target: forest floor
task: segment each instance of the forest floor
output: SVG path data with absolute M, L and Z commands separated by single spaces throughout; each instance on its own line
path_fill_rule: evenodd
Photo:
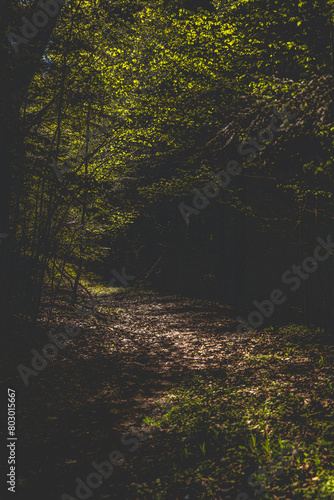
M 6 362 L 6 370 L 12 373 L 17 396 L 18 474 L 18 498 L 63 499 L 167 499 L 176 500 L 215 499 L 240 500 L 257 499 L 334 499 L 333 445 L 334 437 L 334 404 L 333 389 L 334 343 L 319 330 L 293 325 L 277 328 L 272 327 L 240 336 L 236 331 L 236 313 L 231 307 L 207 301 L 133 290 L 116 291 L 91 286 L 94 302 L 82 299 L 82 304 L 75 312 L 66 301 L 57 303 L 50 318 L 42 317 L 40 333 L 26 332 L 26 339 Z M 31 368 L 32 348 L 41 353 L 45 344 L 51 342 L 46 333 L 58 334 L 69 321 L 81 328 L 80 333 L 69 342 L 48 365 L 34 376 L 30 375 L 26 386 L 17 371 L 19 363 Z M 93 463 L 99 464 L 108 460 L 114 460 L 113 471 L 105 469 L 102 482 L 95 484 Z

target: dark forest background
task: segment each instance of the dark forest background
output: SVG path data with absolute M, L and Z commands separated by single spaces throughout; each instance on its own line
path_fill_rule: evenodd
M 3 419 L 8 404 L 8 431 L 17 453 L 12 487 L 18 500 L 120 499 L 124 500 L 333 500 L 334 496 L 334 371 L 334 196 L 334 0 L 0 0 L 0 317 L 3 360 L 0 382 L 4 388 Z M 262 303 L 263 321 L 247 333 L 239 321 L 254 319 L 255 301 Z M 283 304 L 268 302 L 276 288 L 287 296 Z M 8 452 L 1 468 L 9 470 Z M 123 463 L 114 463 L 114 451 Z

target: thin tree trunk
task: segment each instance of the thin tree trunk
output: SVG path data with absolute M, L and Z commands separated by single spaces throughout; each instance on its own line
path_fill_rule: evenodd
M 90 125 L 91 103 L 89 102 L 88 106 L 86 128 L 86 137 L 85 160 L 85 170 L 83 200 L 81 219 L 81 224 L 80 224 L 82 235 L 84 232 L 87 206 L 88 184 L 88 163 L 89 161 L 88 157 L 89 141 L 90 134 L 89 133 Z M 80 243 L 80 256 L 79 260 L 78 269 L 75 281 L 72 296 L 72 303 L 75 304 L 77 299 L 77 291 L 80 278 L 82 273 L 83 261 L 83 255 L 84 249 L 82 243 Z

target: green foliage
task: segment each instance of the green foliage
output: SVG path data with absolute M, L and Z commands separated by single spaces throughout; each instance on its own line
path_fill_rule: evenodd
M 243 139 L 258 133 L 270 123 L 274 109 L 281 110 L 285 106 L 298 117 L 249 163 L 244 162 L 242 175 L 236 179 L 209 206 L 210 220 L 218 227 L 225 207 L 252 220 L 257 219 L 262 230 L 282 240 L 303 217 L 329 223 L 333 209 L 333 82 L 331 77 L 333 61 L 332 34 L 333 2 L 298 2 L 253 0 L 198 2 L 129 1 L 93 2 L 86 0 L 78 5 L 71 2 L 63 8 L 23 101 L 12 87 L 21 107 L 22 149 L 13 160 L 14 193 L 18 201 L 12 207 L 11 220 L 15 228 L 18 257 L 33 261 L 35 285 L 40 286 L 46 269 L 52 274 L 54 255 L 76 265 L 102 269 L 106 261 L 114 258 L 119 247 L 132 249 L 148 241 L 175 249 L 175 260 L 189 243 L 196 247 L 198 238 L 189 231 L 175 247 L 175 237 L 185 226 L 176 206 L 183 200 L 191 204 L 194 188 L 201 190 L 210 179 L 209 171 L 219 171 L 231 159 L 240 159 L 237 149 Z M 16 23 L 26 7 L 22 4 L 10 14 Z M 62 170 L 61 183 L 52 166 L 54 162 Z M 255 195 L 246 201 L 248 187 Z M 283 215 L 277 216 L 277 198 Z M 149 270 L 156 262 L 152 260 L 146 266 Z M 210 233 L 216 236 L 218 230 L 214 227 Z M 21 55 L 15 64 L 22 63 Z

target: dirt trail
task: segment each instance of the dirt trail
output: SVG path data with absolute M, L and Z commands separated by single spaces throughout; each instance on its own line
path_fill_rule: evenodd
M 129 457 L 129 450 L 121 442 L 122 432 L 130 433 L 141 426 L 143 414 L 150 415 L 157 407 L 173 384 L 178 382 L 191 371 L 205 369 L 219 370 L 232 364 L 240 340 L 235 331 L 236 323 L 231 308 L 178 297 L 147 295 L 140 299 L 127 296 L 119 297 L 111 296 L 97 298 L 95 316 L 67 316 L 82 328 L 82 332 L 36 377 L 30 377 L 30 383 L 26 388 L 18 376 L 18 425 L 21 438 L 19 484 L 24 500 L 37 495 L 48 500 L 59 499 L 64 492 L 74 495 L 76 485 L 75 478 L 79 477 L 83 480 L 93 471 L 91 461 L 105 461 L 112 450 L 119 450 Z M 131 478 L 119 467 L 116 472 L 97 489 L 92 497 L 97 499 L 126 498 L 124 486 Z M 27 351 L 20 362 L 28 365 L 32 355 Z M 41 352 L 44 343 L 33 346 Z M 54 333 L 61 331 L 59 326 L 52 329 Z

